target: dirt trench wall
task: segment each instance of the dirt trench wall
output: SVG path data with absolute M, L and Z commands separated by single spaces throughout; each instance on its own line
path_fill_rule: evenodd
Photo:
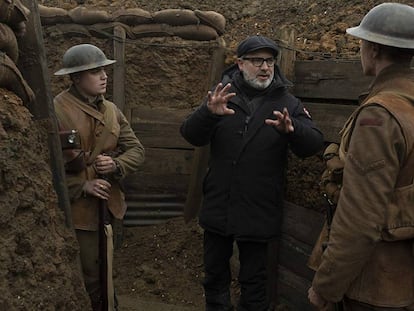
M 126 105 L 124 110 L 126 114 L 130 113 L 134 116 L 134 109 L 144 106 L 151 107 L 160 107 L 168 109 L 185 109 L 190 110 L 199 104 L 209 86 L 208 81 L 209 68 L 214 44 L 199 44 L 191 46 L 187 40 L 176 38 L 144 38 L 134 41 L 128 41 L 125 46 L 125 65 L 126 70 L 125 83 L 125 97 Z M 113 58 L 113 43 L 111 39 L 102 39 L 94 37 L 56 36 L 45 27 L 44 31 L 46 52 L 50 71 L 51 89 L 53 97 L 70 85 L 70 80 L 67 76 L 59 77 L 53 76 L 54 72 L 61 68 L 62 57 L 67 48 L 77 44 L 88 43 L 93 44 L 101 48 L 108 58 Z M 109 82 L 106 95 L 111 100 L 113 92 L 112 86 L 113 70 L 112 65 L 105 68 L 108 74 Z
M 82 278 L 79 272 L 77 259 L 78 248 L 73 232 L 66 227 L 63 213 L 58 209 L 56 195 L 53 188 L 47 143 L 47 125 L 39 121 L 33 121 L 31 115 L 20 99 L 11 92 L 0 88 L 0 246 L 1 250 L 0 257 L 0 310 L 84 310 L 89 302 L 84 290 Z
M 17 65 L 17 56 L 11 55 L 9 47 L 17 48 L 17 44 L 24 40 L 24 17 L 28 10 L 20 1 L 0 1 L 0 19 L 1 27 L 9 36 L 0 35 L 0 190 L 0 290 L 2 294 L 0 298 L 0 310 L 88 310 L 89 302 L 83 283 L 78 260 L 78 247 L 74 232 L 67 227 L 63 212 L 58 207 L 56 194 L 53 186 L 48 145 L 48 132 L 50 124 L 45 120 L 36 122 L 27 107 L 32 107 L 34 93 L 23 77 Z M 44 100 L 37 98 L 38 104 L 43 104 Z M 7 57 L 3 52 L 9 53 L 11 58 Z M 12 19 L 14 13 L 19 19 Z

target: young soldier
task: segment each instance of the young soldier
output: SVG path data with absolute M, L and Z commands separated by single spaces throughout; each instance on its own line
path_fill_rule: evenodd
M 63 69 L 57 71 L 54 75 L 70 75 L 72 83 L 69 89 L 62 92 L 54 98 L 55 109 L 60 129 L 68 131 L 76 130 L 80 139 L 80 149 L 64 151 L 66 162 L 66 178 L 71 204 L 72 219 L 80 247 L 80 255 L 85 285 L 91 299 L 93 310 L 114 310 L 115 306 L 112 279 L 112 228 L 110 224 L 116 219 L 120 220 L 125 216 L 126 206 L 123 193 L 120 186 L 120 180 L 128 174 L 135 172 L 144 159 L 144 148 L 135 135 L 124 115 L 114 104 L 104 98 L 107 85 L 107 76 L 104 67 L 115 62 L 106 58 L 105 54 L 96 46 L 88 44 L 81 44 L 68 48 L 63 57 Z M 104 242 L 99 240 L 98 220 L 99 210 L 107 214 L 101 214 L 100 230 L 104 229 L 107 241 L 100 247 L 107 250 L 107 257 L 99 252 L 99 244 Z
M 396 3 L 383 3 L 373 8 L 362 20 L 359 26 L 347 29 L 348 33 L 361 39 L 361 58 L 363 73 L 375 77 L 368 94 L 359 107 L 351 116 L 344 128 L 339 154 L 344 162 L 342 188 L 330 232 L 329 242 L 308 294 L 310 302 L 320 310 L 326 310 L 329 304 L 343 300 L 345 310 L 359 311 L 366 310 L 414 310 L 414 185 L 414 70 L 409 67 L 414 53 L 414 7 Z

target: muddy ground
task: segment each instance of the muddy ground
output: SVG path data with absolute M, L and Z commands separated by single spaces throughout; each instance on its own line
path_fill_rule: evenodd
M 18 98 L 8 91 L 0 89 L 0 213 L 1 217 L 0 262 L 0 310 L 86 310 L 87 301 L 77 268 L 77 246 L 73 234 L 65 227 L 63 215 L 56 205 L 56 196 L 52 188 L 52 175 L 48 165 L 49 157 L 47 148 L 46 125 L 32 120 L 29 112 Z M 332 0 L 291 0 L 287 1 L 261 0 L 236 0 L 230 1 L 208 0 L 203 1 L 155 0 L 151 1 L 137 0 L 114 1 L 98 0 L 86 0 L 84 6 L 110 11 L 120 8 L 137 7 L 152 12 L 169 8 L 182 8 L 217 11 L 227 18 L 226 30 L 223 36 L 229 48 L 229 60 L 238 42 L 249 34 L 261 34 L 277 39 L 276 35 L 281 27 L 293 27 L 296 31 L 295 48 L 299 59 L 342 58 L 358 58 L 358 42 L 345 34 L 345 28 L 358 24 L 362 17 L 371 7 L 385 1 L 359 0 L 342 1 Z M 195 220 L 185 225 L 183 218 L 177 218 L 160 225 L 125 228 L 123 245 L 115 254 L 115 281 L 123 310 L 133 310 L 136 302 L 150 302 L 138 310 L 175 310 L 162 304 L 166 303 L 175 306 L 176 310 L 203 310 L 202 273 L 202 233 Z M 318 209 L 319 197 L 316 181 L 322 169 L 321 160 L 316 157 L 308 160 L 291 159 L 288 176 L 287 200 L 314 209 Z M 57 69 L 59 57 L 67 47 L 78 42 L 56 43 L 46 37 L 46 49 L 51 58 L 50 70 Z M 38 2 L 45 5 L 71 9 L 77 5 L 76 1 L 44 0 Z M 52 86 L 54 96 L 63 82 L 58 82 Z M 238 290 L 236 278 L 232 288 L 235 297 Z M 129 94 L 129 100 L 134 101 L 134 94 Z M 413 5 L 414 1 L 400 1 Z M 146 78 L 132 76 L 131 79 Z

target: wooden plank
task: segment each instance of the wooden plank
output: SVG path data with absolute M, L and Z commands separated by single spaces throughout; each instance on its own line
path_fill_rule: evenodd
M 142 121 L 131 124 L 131 126 L 134 131 L 136 135 L 141 141 L 145 148 L 168 148 L 185 149 L 192 150 L 195 148 L 189 144 L 181 135 L 179 129 L 181 124 L 179 123 L 156 122 L 146 121 Z
M 69 196 L 65 182 L 65 174 L 60 140 L 50 87 L 50 81 L 44 45 L 43 35 L 37 1 L 32 1 L 26 0 L 22 2 L 31 12 L 28 18 L 27 25 L 27 32 L 23 40 L 19 41 L 19 67 L 23 76 L 27 82 L 34 91 L 36 96 L 31 112 L 37 120 L 47 120 L 48 124 L 48 144 L 50 156 L 50 164 L 53 177 L 53 182 L 55 190 L 57 194 L 59 207 L 63 212 L 65 216 L 66 227 L 73 228 L 72 221 Z
M 282 72 L 289 80 L 293 81 L 295 73 L 296 50 L 291 49 L 284 49 L 280 56 L 280 68 Z M 294 46 L 296 37 L 294 29 L 290 27 L 285 27 L 280 30 L 280 39 L 284 42 L 287 47 Z
M 127 177 L 124 182 L 124 188 L 126 193 L 153 194 L 174 194 L 184 200 L 187 190 L 189 180 L 191 176 L 185 175 L 159 174 L 148 173 L 138 172 L 134 174 Z
M 156 175 L 166 174 L 170 174 L 174 176 L 181 175 L 190 175 L 192 171 L 193 150 L 168 149 L 146 148 L 146 159 L 143 165 L 139 169 L 140 172 Z M 159 182 L 161 183 L 164 181 L 160 180 Z
M 146 159 L 144 163 L 140 168 L 138 172 L 126 177 L 123 183 L 126 192 L 138 194 L 149 193 L 171 193 L 184 198 L 186 193 L 192 168 L 193 150 L 168 149 L 146 148 Z
M 282 237 L 280 242 L 279 255 L 279 264 L 295 272 L 295 274 L 310 281 L 311 281 L 313 277 L 314 271 L 307 267 L 307 263 L 312 250 L 313 246 L 308 245 L 289 236 L 286 235 Z
M 325 141 L 330 142 L 335 142 L 339 143 L 341 137 L 339 133 L 348 118 L 352 113 L 358 106 L 356 105 L 348 105 L 312 103 L 304 103 L 304 104 L 311 114 L 314 121 L 317 126 L 322 132 L 324 136 Z
M 316 99 L 357 100 L 359 95 L 363 92 L 367 90 L 373 78 L 363 75 L 360 61 L 321 61 L 313 60 L 311 61 L 296 61 L 295 66 L 295 85 L 292 90 L 294 95 L 301 98 Z
M 181 124 L 185 118 L 192 112 L 192 109 L 176 109 L 165 107 L 138 106 L 132 109 L 131 116 L 131 123 L 136 123 L 144 121 L 151 121 L 163 123 L 176 123 Z
M 125 44 L 126 34 L 124 28 L 120 26 L 114 26 L 114 38 L 113 42 L 114 54 L 114 58 L 116 61 L 113 66 L 114 66 L 113 73 L 113 101 L 118 107 L 121 111 L 125 112 Z
M 298 276 L 288 269 L 284 268 L 283 266 L 279 266 L 278 294 L 279 301 L 286 302 L 289 307 L 293 310 L 308 311 L 314 310 L 308 301 L 307 296 L 307 292 L 312 283 L 305 279 Z
M 285 235 L 290 236 L 312 247 L 318 237 L 324 222 L 324 218 L 323 214 L 317 212 L 297 205 L 287 201 L 285 201 L 284 213 L 284 217 L 282 227 L 282 233 Z

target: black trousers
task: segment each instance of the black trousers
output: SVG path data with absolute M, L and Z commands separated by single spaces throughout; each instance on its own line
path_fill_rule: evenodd
M 230 284 L 232 279 L 229 261 L 233 253 L 233 246 L 234 238 L 222 236 L 205 230 L 204 235 L 204 260 L 205 278 L 203 283 L 206 300 L 206 311 L 225 311 L 232 310 L 230 291 Z M 236 241 L 239 251 L 240 270 L 238 278 L 241 289 L 241 293 L 237 309 L 239 311 L 266 311 L 269 306 L 269 300 L 266 293 L 267 269 L 267 260 L 268 246 L 266 242 Z

